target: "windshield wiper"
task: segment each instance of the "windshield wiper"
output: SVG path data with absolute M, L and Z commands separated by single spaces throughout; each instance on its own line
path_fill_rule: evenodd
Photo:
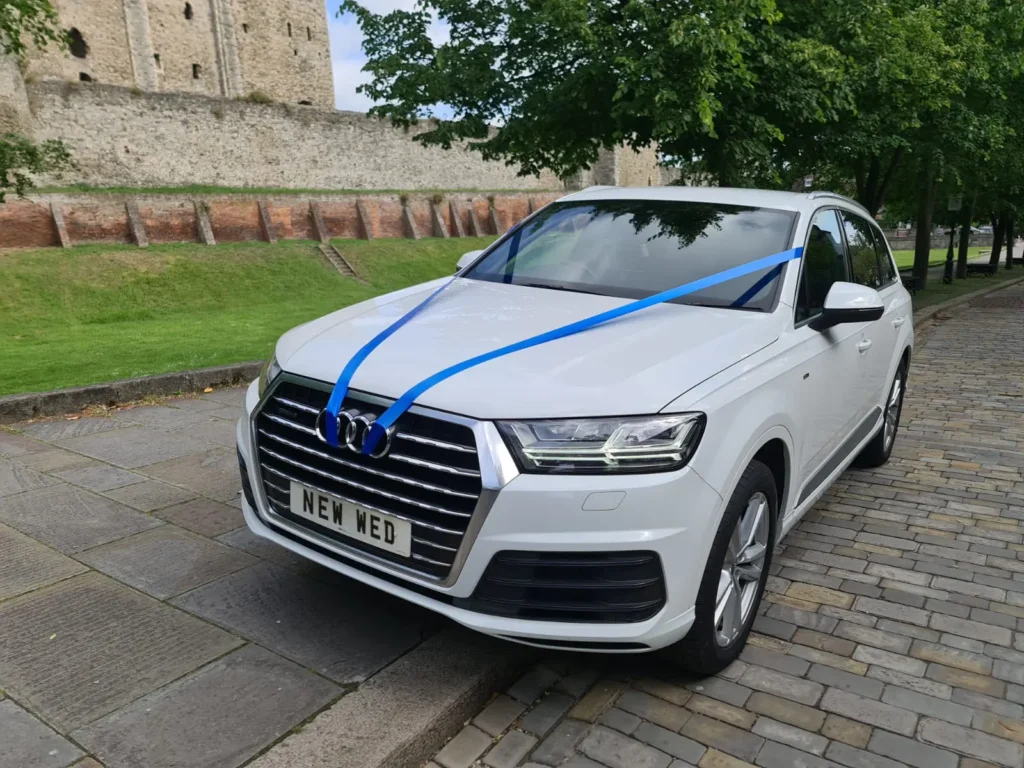
M 605 296 L 606 294 L 596 291 L 589 291 L 584 289 L 576 288 L 558 284 L 551 284 L 532 282 L 515 282 L 514 285 L 547 289 L 559 291 L 573 292 L 592 295 L 598 295 Z

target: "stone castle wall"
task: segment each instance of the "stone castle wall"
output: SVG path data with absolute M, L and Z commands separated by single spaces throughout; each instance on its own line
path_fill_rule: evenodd
M 96 186 L 167 186 L 202 185 L 331 189 L 562 189 L 562 183 L 551 173 L 538 177 L 518 177 L 515 167 L 481 160 L 479 155 L 463 148 L 425 148 L 388 122 L 356 113 L 278 104 L 260 104 L 181 93 L 144 93 L 114 86 L 45 81 L 26 84 L 34 139 L 63 139 L 78 165 L 69 178 L 54 183 L 85 183 Z
M 55 0 L 62 26 L 77 33 L 82 44 L 64 53 L 54 46 L 30 53 L 28 80 L 84 81 L 137 88 L 145 91 L 184 92 L 237 98 L 257 91 L 280 103 L 307 103 L 327 108 L 333 106 L 334 99 L 326 14 L 322 3 L 315 0 Z

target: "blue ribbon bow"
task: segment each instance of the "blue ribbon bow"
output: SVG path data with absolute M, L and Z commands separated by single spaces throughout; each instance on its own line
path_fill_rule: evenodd
M 801 257 L 803 249 L 798 247 L 738 266 L 560 327 L 473 357 L 444 369 L 420 381 L 401 396 L 371 424 L 361 451 L 365 455 L 369 455 L 400 416 L 407 411 L 418 397 L 437 384 L 465 370 L 506 355 L 588 330 L 596 326 L 722 283 L 766 269 L 771 270 L 731 306 L 742 306 L 778 275 L 784 263 Z M 328 444 L 338 447 L 337 417 L 353 376 L 359 366 L 376 347 L 409 321 L 457 279 L 453 277 L 405 315 L 376 336 L 359 350 L 342 371 L 325 409 L 325 428 Z

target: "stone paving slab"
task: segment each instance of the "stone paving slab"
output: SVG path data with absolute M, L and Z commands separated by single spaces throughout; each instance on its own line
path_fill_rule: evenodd
M 0 497 L 11 496 L 35 489 L 56 483 L 54 479 L 36 470 L 10 460 L 0 459 Z
M 900 431 L 890 463 L 872 471 L 847 471 L 776 549 L 767 594 L 742 658 L 714 678 L 691 681 L 672 673 L 668 659 L 629 659 L 567 654 L 553 655 L 507 691 L 526 707 L 496 719 L 483 712 L 433 758 L 443 768 L 494 765 L 504 739 L 519 743 L 529 723 L 567 693 L 561 681 L 585 674 L 593 682 L 572 693 L 572 707 L 533 749 L 507 765 L 603 768 L 673 767 L 726 768 L 1018 768 L 1024 767 L 1024 351 L 1024 315 L 1010 306 L 987 306 L 963 310 L 932 328 L 919 342 L 912 361 Z M 503 725 L 488 731 L 489 742 L 473 738 L 478 723 Z M 1000 292 L 1024 297 L 1024 284 Z
M 0 768 L 66 768 L 84 755 L 83 751 L 58 734 L 10 700 L 2 700 L 0 704 Z
M 160 525 L 161 521 L 138 512 L 115 501 L 63 483 L 56 484 L 5 498 L 0 506 L 0 521 L 5 523 L 65 553 L 73 553 Z
M 146 477 L 130 471 L 119 469 L 93 460 L 92 464 L 51 472 L 54 476 L 68 483 L 96 492 L 108 491 L 145 481 Z
M 126 426 L 119 429 L 59 441 L 58 445 L 124 469 L 135 469 L 160 462 L 185 456 L 214 448 L 211 444 L 180 431 L 171 432 L 143 426 Z
M 139 406 L 121 410 L 113 414 L 109 419 L 121 425 L 127 425 L 136 424 L 152 428 L 171 430 L 196 427 L 209 423 L 211 417 L 202 414 L 164 406 Z
M 216 449 L 205 453 L 196 454 L 151 465 L 139 470 L 144 474 L 163 481 L 188 488 L 206 497 L 225 502 L 237 497 L 239 493 L 238 462 L 235 450 Z
M 59 728 L 70 730 L 117 709 L 135 698 L 212 660 L 240 644 L 238 638 L 95 573 L 88 573 L 0 604 L 0 677 L 5 691 Z
M 197 498 L 196 494 L 189 490 L 163 482 L 152 480 L 148 480 L 140 483 L 134 483 L 102 492 L 103 495 L 141 512 L 151 512 Z
M 213 537 L 230 532 L 244 525 L 244 518 L 240 510 L 205 498 L 198 498 L 193 500 L 156 511 L 154 514 L 164 520 L 204 536 Z
M 84 572 L 86 567 L 29 537 L 24 535 L 5 525 L 0 525 L 0 600 L 11 598 Z
M 424 632 L 422 611 L 349 580 L 336 584 L 329 584 L 302 577 L 276 565 L 261 563 L 218 580 L 176 599 L 175 605 L 235 632 L 341 683 L 360 682 L 420 642 Z
M 73 734 L 75 739 L 99 758 L 107 768 L 235 768 L 342 693 L 337 686 L 264 649 L 249 645 L 224 657 L 189 676 L 151 694 Z
M 82 562 L 120 581 L 159 599 L 170 598 L 256 563 L 255 558 L 243 552 L 172 526 L 163 526 L 158 528 L 83 552 L 78 556 Z

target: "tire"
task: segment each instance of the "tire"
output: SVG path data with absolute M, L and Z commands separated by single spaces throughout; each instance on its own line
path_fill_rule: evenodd
M 860 468 L 872 468 L 884 465 L 890 457 L 899 425 L 906 385 L 906 363 L 901 363 L 896 372 L 888 394 L 884 408 L 884 417 L 882 425 L 872 439 L 862 450 L 855 460 L 854 465 Z M 888 431 L 891 422 L 891 435 Z
M 712 546 L 695 605 L 695 620 L 686 637 L 661 652 L 666 660 L 689 674 L 703 677 L 716 674 L 735 660 L 743 649 L 757 613 L 767 579 L 776 535 L 778 511 L 777 490 L 773 474 L 764 463 L 754 460 L 745 469 L 727 506 Z M 764 548 L 760 560 L 760 572 L 756 579 L 745 580 L 740 577 L 740 589 L 736 590 L 735 572 L 727 564 L 727 554 L 731 562 L 735 557 L 734 548 L 729 547 L 741 521 L 753 523 L 749 541 L 754 539 Z M 739 595 L 738 614 L 728 609 L 738 607 L 724 600 L 721 614 L 733 616 L 728 625 L 723 620 L 718 620 L 720 587 L 724 596 L 730 587 Z M 738 570 L 753 576 L 753 569 L 748 567 Z M 741 553 L 752 554 L 748 549 L 741 549 Z M 761 509 L 759 518 L 754 505 Z M 756 520 L 748 521 L 752 513 Z

